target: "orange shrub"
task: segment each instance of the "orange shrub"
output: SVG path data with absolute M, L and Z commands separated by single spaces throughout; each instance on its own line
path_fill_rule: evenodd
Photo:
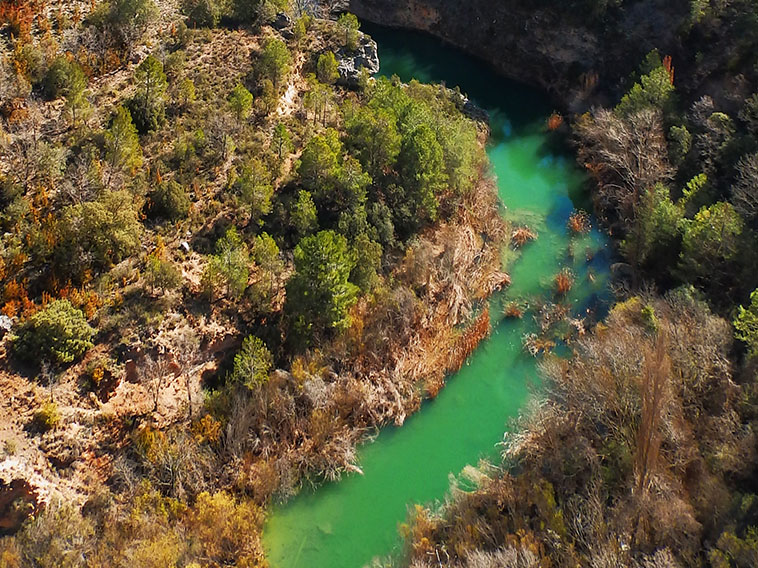
M 527 243 L 528 241 L 533 240 L 537 238 L 537 234 L 525 226 L 517 228 L 512 232 L 511 238 L 512 242 L 515 246 L 520 247 Z
M 576 211 L 570 215 L 567 225 L 572 232 L 579 234 L 585 234 L 589 232 L 591 228 L 591 223 L 589 214 L 583 211 Z
M 505 317 L 510 318 L 515 318 L 519 319 L 523 317 L 523 309 L 519 306 L 517 302 L 511 302 L 505 306 L 504 313 Z
M 571 270 L 567 268 L 563 268 L 555 277 L 554 284 L 556 292 L 560 295 L 564 295 L 570 291 L 575 281 L 574 276 Z
M 547 127 L 549 131 L 554 131 L 561 127 L 564 121 L 563 117 L 557 112 L 553 112 L 548 119 L 547 123 Z

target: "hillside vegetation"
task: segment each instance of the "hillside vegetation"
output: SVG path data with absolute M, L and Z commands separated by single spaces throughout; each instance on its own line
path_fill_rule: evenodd
M 295 494 L 304 482 L 332 479 L 357 468 L 354 445 L 386 422 L 400 423 L 441 388 L 447 372 L 458 368 L 490 328 L 478 305 L 508 281 L 499 254 L 506 238 L 483 147 L 486 128 L 461 114 L 461 95 L 441 87 L 370 78 L 365 69 L 356 86 L 340 74 L 338 57 L 364 48 L 367 41 L 351 14 L 334 21 L 314 18 L 299 7 L 267 2 L 113 0 L 88 3 L 10 1 L 0 3 L 4 49 L 0 61 L 1 310 L 11 329 L 4 337 L 0 371 L 2 431 L 0 566 L 255 566 L 265 564 L 259 540 L 266 503 Z

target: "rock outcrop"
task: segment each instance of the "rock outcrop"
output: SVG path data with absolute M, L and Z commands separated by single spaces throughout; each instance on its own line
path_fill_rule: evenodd
M 291 18 L 286 14 L 282 12 L 278 12 L 274 20 L 270 25 L 276 30 L 286 39 L 290 39 L 294 38 L 293 23 Z
M 357 48 L 353 50 L 343 47 L 336 52 L 336 58 L 338 62 L 339 79 L 337 83 L 351 88 L 357 88 L 364 68 L 369 75 L 373 75 L 379 71 L 379 61 L 378 50 L 376 42 L 365 34 L 359 33 Z

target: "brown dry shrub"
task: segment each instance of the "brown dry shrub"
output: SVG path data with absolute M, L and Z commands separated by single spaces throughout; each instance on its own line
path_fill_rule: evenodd
M 575 279 L 572 271 L 568 268 L 564 268 L 554 277 L 554 287 L 557 294 L 562 296 L 568 293 L 574 285 Z
M 469 558 L 491 558 L 497 551 L 512 545 L 519 535 L 530 535 L 551 565 L 618 565 L 635 566 L 699 566 L 706 555 L 706 541 L 715 542 L 729 524 L 736 480 L 756 470 L 755 438 L 739 413 L 740 386 L 732 381 L 728 356 L 732 343 L 730 326 L 684 289 L 659 297 L 634 298 L 615 307 L 595 332 L 578 340 L 574 357 L 569 360 L 548 356 L 541 365 L 546 380 L 544 398 L 534 406 L 506 438 L 503 463 L 514 472 L 485 476 L 476 491 L 465 493 L 453 489 L 453 498 L 439 511 L 418 511 L 409 532 L 414 560 L 420 567 L 439 551 L 448 551 L 451 566 L 465 566 Z
M 537 234 L 528 227 L 525 226 L 514 229 L 511 235 L 511 242 L 517 247 L 522 247 L 528 242 L 537 238 Z

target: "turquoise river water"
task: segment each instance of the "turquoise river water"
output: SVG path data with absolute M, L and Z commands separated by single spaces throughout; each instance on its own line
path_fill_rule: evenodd
M 583 176 L 571 155 L 553 145 L 544 127 L 552 108 L 539 92 L 496 76 L 487 66 L 425 35 L 371 27 L 366 30 L 378 41 L 382 75 L 397 74 L 403 81 L 443 82 L 450 87 L 458 86 L 490 114 L 492 133 L 488 151 L 507 219 L 517 224 L 526 224 L 540 234 L 537 240 L 505 258 L 513 286 L 491 300 L 493 334 L 481 344 L 459 372 L 451 376 L 437 398 L 428 402 L 400 428 L 386 426 L 372 443 L 365 444 L 358 453 L 364 475 L 350 474 L 341 480 L 302 493 L 284 505 L 273 508 L 263 534 L 271 568 L 360 568 L 375 558 L 401 553 L 403 544 L 398 529 L 413 504 L 441 500 L 449 488 L 451 474 L 458 475 L 466 465 L 476 465 L 481 458 L 497 459 L 497 447 L 510 423 L 523 408 L 531 390 L 539 381 L 535 359 L 523 350 L 522 339 L 535 325 L 530 313 L 520 321 L 501 317 L 503 304 L 516 299 L 534 305 L 539 298 L 551 300 L 554 276 L 564 267 L 572 268 L 577 282 L 567 298 L 576 314 L 602 308 L 609 298 L 607 281 L 610 252 L 606 238 L 596 230 L 583 237 L 572 236 L 565 225 L 571 212 L 582 205 Z

